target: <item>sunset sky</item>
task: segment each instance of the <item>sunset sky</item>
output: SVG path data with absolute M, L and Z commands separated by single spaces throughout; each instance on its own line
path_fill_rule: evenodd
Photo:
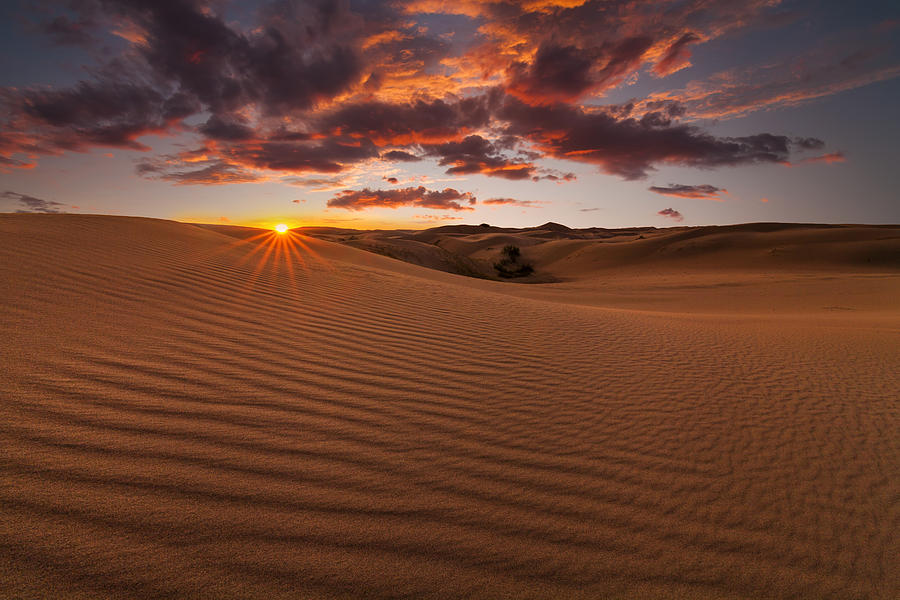
M 703 225 L 758 221 L 900 223 L 900 2 L 693 0 L 659 2 L 559 0 L 244 1 L 230 0 L 11 0 L 0 4 L 0 211 L 75 212 L 146 216 L 189 221 L 259 225 L 420 228 L 462 222 L 526 227 L 552 220 L 574 227 Z

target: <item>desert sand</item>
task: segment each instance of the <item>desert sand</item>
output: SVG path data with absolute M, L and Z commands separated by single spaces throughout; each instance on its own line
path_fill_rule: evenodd
M 439 228 L 420 233 L 301 230 L 285 234 L 125 217 L 0 214 L 0 438 L 0 598 L 898 598 L 900 586 L 900 227 L 751 225 L 711 228 L 573 231 L 551 225 L 530 230 Z M 536 272 L 522 281 L 493 281 L 490 266 L 503 244 L 517 244 Z

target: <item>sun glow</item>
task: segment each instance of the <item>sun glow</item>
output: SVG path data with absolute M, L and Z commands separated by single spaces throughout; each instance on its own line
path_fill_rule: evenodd
M 279 224 L 274 227 L 274 228 L 278 233 L 283 234 L 287 232 L 289 227 L 285 224 Z

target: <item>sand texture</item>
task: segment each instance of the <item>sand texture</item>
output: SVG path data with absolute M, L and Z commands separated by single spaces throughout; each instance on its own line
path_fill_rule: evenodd
M 900 583 L 900 227 L 678 229 L 584 237 L 551 228 L 515 231 L 401 234 L 414 263 L 431 261 L 408 236 L 484 267 L 502 244 L 516 242 L 549 284 L 527 285 L 461 276 L 413 265 L 346 245 L 350 241 L 210 228 L 151 219 L 65 215 L 0 215 L 0 598 L 716 598 L 899 598 Z

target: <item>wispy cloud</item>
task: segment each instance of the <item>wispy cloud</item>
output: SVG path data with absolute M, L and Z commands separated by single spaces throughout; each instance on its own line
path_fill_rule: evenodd
M 694 199 L 709 199 L 719 201 L 723 201 L 719 194 L 728 194 L 726 189 L 707 184 L 695 185 L 671 184 L 667 186 L 652 186 L 647 189 L 658 194 L 676 197 Z
M 525 208 L 539 206 L 543 203 L 539 201 L 521 200 L 513 198 L 499 197 L 497 198 L 490 198 L 482 201 L 481 204 L 489 206 L 504 206 L 527 207 Z
M 25 213 L 31 212 L 40 213 L 59 213 L 63 212 L 62 207 L 66 206 L 65 204 L 11 191 L 5 191 L 0 196 L 4 199 L 16 201 L 18 207 L 14 212 Z
M 815 156 L 785 162 L 785 166 L 795 166 L 799 165 L 820 163 L 829 164 L 841 163 L 846 161 L 846 156 L 841 152 L 833 152 Z

